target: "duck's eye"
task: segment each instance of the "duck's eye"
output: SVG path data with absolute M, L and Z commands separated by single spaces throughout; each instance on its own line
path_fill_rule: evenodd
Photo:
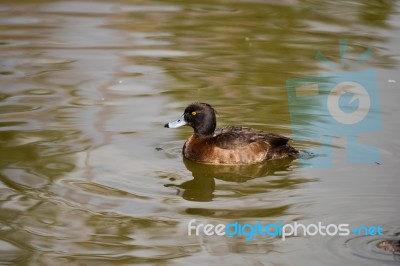
M 198 115 L 197 114 L 197 112 L 193 111 L 191 114 L 194 116 Z

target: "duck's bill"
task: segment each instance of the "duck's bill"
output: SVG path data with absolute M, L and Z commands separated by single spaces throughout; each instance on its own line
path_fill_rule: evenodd
M 185 120 L 183 114 L 179 119 L 165 124 L 164 127 L 169 128 L 177 128 L 188 124 L 187 123 Z

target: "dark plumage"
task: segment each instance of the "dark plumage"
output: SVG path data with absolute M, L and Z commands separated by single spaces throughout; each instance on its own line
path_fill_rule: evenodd
M 194 133 L 185 143 L 182 151 L 185 158 L 195 161 L 204 163 L 225 164 L 249 164 L 262 162 L 268 160 L 285 158 L 287 157 L 298 158 L 299 152 L 288 144 L 289 138 L 277 134 L 264 132 L 256 129 L 247 127 L 229 126 L 216 129 L 216 118 L 215 111 L 209 104 L 203 103 L 193 103 L 186 108 L 181 118 L 175 121 L 165 124 L 165 127 L 172 128 L 176 128 L 185 125 L 189 125 L 194 129 Z

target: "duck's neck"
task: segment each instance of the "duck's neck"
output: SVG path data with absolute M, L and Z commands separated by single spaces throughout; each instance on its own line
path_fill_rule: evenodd
M 198 138 L 206 138 L 211 137 L 215 134 L 214 133 L 213 131 L 211 134 L 206 134 L 202 133 L 194 132 L 194 136 Z
M 194 135 L 197 137 L 212 137 L 214 134 L 215 128 L 216 130 L 216 125 L 215 121 L 212 123 L 207 124 L 209 125 L 203 125 L 200 127 L 194 129 Z
M 195 129 L 194 131 L 194 135 L 197 137 L 203 137 L 201 138 L 208 137 L 212 137 L 214 134 L 215 128 L 207 130 L 203 130 Z

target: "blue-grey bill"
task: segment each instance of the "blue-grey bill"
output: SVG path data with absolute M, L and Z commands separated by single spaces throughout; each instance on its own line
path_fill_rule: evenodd
M 166 128 L 177 128 L 182 126 L 187 125 L 187 122 L 185 121 L 183 116 L 181 117 L 177 120 L 167 123 L 165 125 Z

